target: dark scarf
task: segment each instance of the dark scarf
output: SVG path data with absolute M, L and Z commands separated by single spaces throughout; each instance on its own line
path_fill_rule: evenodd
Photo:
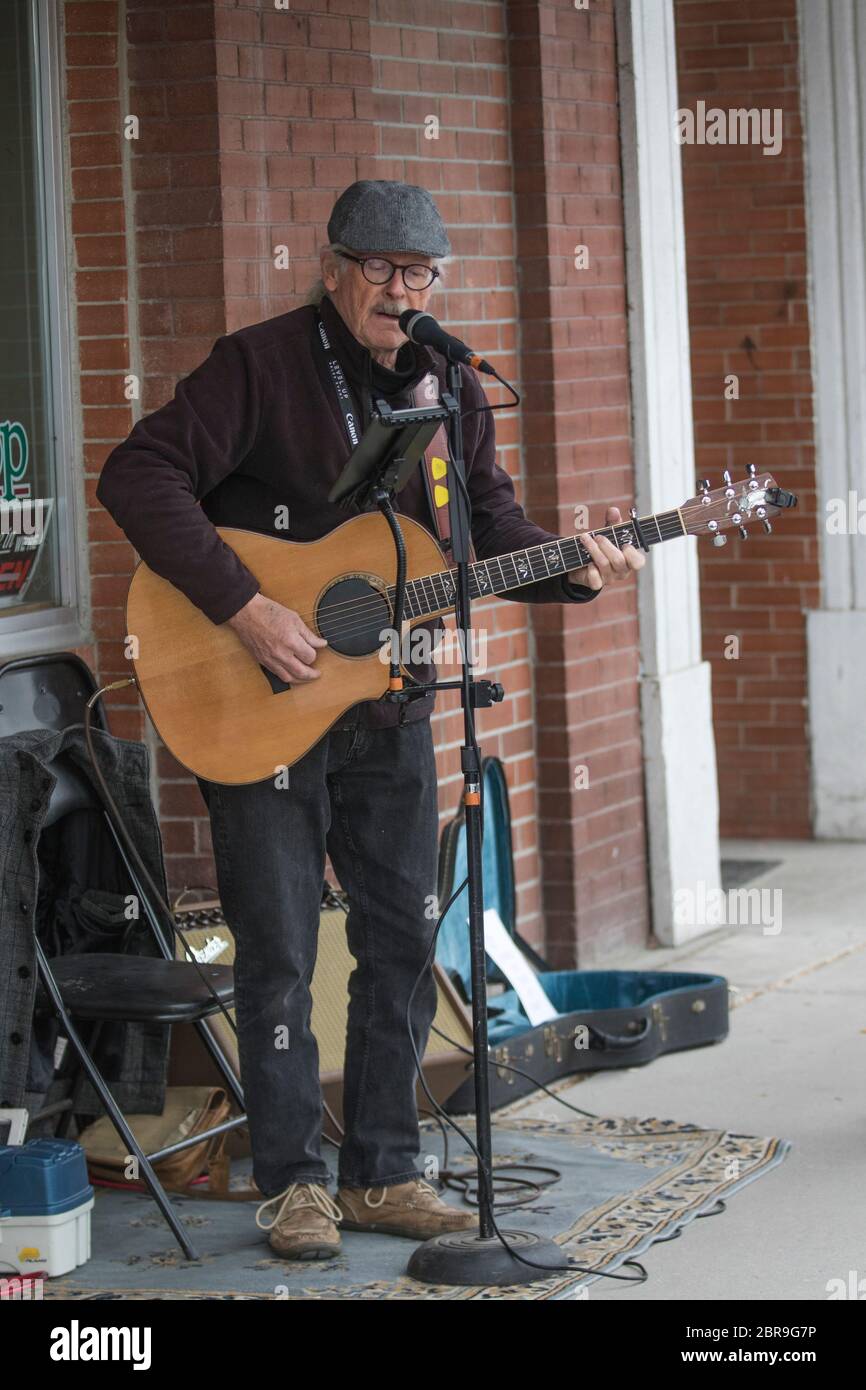
M 347 382 L 360 404 L 364 429 L 370 420 L 372 400 L 382 396 L 392 404 L 394 398 L 409 392 L 434 366 L 433 354 L 426 348 L 407 342 L 398 349 L 394 369 L 385 367 L 374 359 L 369 351 L 350 331 L 329 296 L 325 295 L 319 307 L 327 333 L 345 373 Z

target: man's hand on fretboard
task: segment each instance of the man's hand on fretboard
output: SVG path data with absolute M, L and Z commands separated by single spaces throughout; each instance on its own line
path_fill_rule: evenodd
M 593 558 L 593 562 L 582 567 L 568 572 L 568 577 L 571 582 L 599 590 L 608 582 L 625 580 L 633 571 L 641 569 L 647 561 L 644 553 L 630 544 L 621 549 L 605 536 L 594 537 L 587 533 L 578 536 L 578 540 Z M 611 506 L 606 510 L 606 525 L 613 526 L 623 522 L 619 508 Z

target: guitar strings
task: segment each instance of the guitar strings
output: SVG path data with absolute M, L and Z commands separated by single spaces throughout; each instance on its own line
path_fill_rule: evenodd
M 328 625 L 333 638 L 343 638 L 362 632 L 375 615 L 377 609 L 385 606 L 391 614 L 389 601 L 393 591 L 393 586 L 388 586 L 387 595 L 380 593 L 361 596 L 334 606 L 332 613 L 338 613 L 338 622 Z M 426 613 L 415 614 L 404 610 L 404 619 L 412 620 L 423 617 L 432 617 L 451 611 L 453 603 L 440 604 L 439 597 L 435 590 L 434 583 L 437 578 L 448 574 L 453 579 L 454 571 L 448 570 L 406 581 L 414 586 L 429 581 L 436 605 Z M 660 536 L 662 540 L 672 539 L 683 533 L 679 523 L 679 518 L 669 517 L 664 524 L 669 528 L 675 521 L 678 528 Z M 537 582 L 568 572 L 563 569 L 552 574 L 548 572 L 533 576 L 527 583 Z M 480 588 L 473 598 L 484 600 L 485 594 Z M 482 561 L 475 563 L 486 564 L 504 557 L 492 557 L 489 562 Z M 596 535 L 610 533 L 606 530 L 592 533 Z M 308 617 L 315 622 L 315 614 Z M 355 626 L 355 619 L 362 620 Z M 528 549 L 540 549 L 540 545 Z M 623 529 L 627 529 L 626 524 L 622 523 Z M 495 590 L 488 596 L 495 596 Z M 424 593 L 425 601 L 429 597 Z M 340 610 L 351 610 L 340 613 Z M 509 586 L 516 588 L 521 586 Z M 415 592 L 417 598 L 417 586 Z
M 359 604 L 375 608 L 377 604 L 385 601 L 383 595 L 370 596 L 364 595 L 354 599 L 346 600 L 336 605 L 329 611 L 336 614 L 342 609 L 350 609 L 355 610 Z M 407 579 L 407 585 L 420 585 L 427 581 L 432 586 L 436 580 L 446 576 L 453 578 L 456 570 L 444 570 L 425 575 Z M 486 560 L 473 562 L 475 566 L 492 564 L 497 561 L 508 559 L 512 553 L 522 553 L 518 552 L 508 552 L 500 556 L 493 556 Z M 542 543 L 529 547 L 525 553 L 529 550 L 538 549 L 551 544 L 561 543 L 563 541 L 575 541 L 577 538 L 563 537 L 555 541 Z M 526 583 L 537 582 L 549 577 L 555 577 L 555 571 L 552 576 L 549 572 L 531 577 Z M 671 539 L 683 532 L 679 529 L 668 536 L 664 535 L 662 539 Z M 594 536 L 604 535 L 610 538 L 607 530 L 589 533 Z M 305 622 L 309 618 L 315 618 L 314 614 L 300 615 Z M 389 592 L 393 589 L 394 585 L 388 585 Z M 484 597 L 483 592 L 479 591 L 478 597 Z M 587 558 L 586 564 L 590 562 L 587 551 Z M 558 573 L 566 573 L 564 569 Z M 434 592 L 434 597 L 438 597 Z
M 388 599 L 381 593 L 361 596 L 335 605 L 331 612 L 339 614 L 338 623 L 329 625 L 332 637 L 345 638 L 363 632 L 375 615 L 376 610 L 385 604 L 391 617 L 392 611 L 388 602 L 394 586 L 388 586 Z M 660 528 L 662 540 L 672 539 L 683 534 L 678 518 L 664 513 L 665 520 Z M 451 611 L 453 604 L 449 602 L 424 614 L 411 614 L 404 611 L 404 621 L 422 617 L 433 617 Z M 448 574 L 452 579 L 455 571 L 447 570 L 408 580 L 407 584 L 417 585 L 429 580 L 432 588 L 435 580 Z M 589 533 L 593 536 L 603 535 L 609 538 L 615 528 L 611 527 Z M 540 582 L 549 577 L 557 576 L 548 574 L 533 575 L 526 583 Z M 316 621 L 316 614 L 299 615 L 307 625 Z M 486 564 L 508 556 L 500 556 L 475 563 Z M 486 596 L 480 590 L 474 597 L 476 601 Z M 677 529 L 664 532 L 663 527 L 670 527 L 675 522 Z M 682 508 L 680 512 L 704 510 L 697 508 Z M 617 528 L 628 529 L 628 523 L 617 523 Z M 546 542 L 528 548 L 529 550 L 541 548 Z M 434 587 L 433 594 L 438 606 L 439 599 Z M 557 540 L 576 540 L 576 538 L 563 537 Z M 640 518 L 642 526 L 646 518 Z M 557 573 L 564 574 L 568 571 L 562 570 Z M 347 613 L 339 610 L 352 610 Z M 658 518 L 651 518 L 655 523 Z M 495 592 L 487 596 L 495 596 Z M 361 620 L 356 624 L 355 619 Z
M 332 636 L 341 639 L 363 632 L 373 618 L 378 608 L 384 605 L 392 616 L 392 610 L 388 601 L 394 586 L 389 585 L 386 594 L 378 593 L 356 597 L 336 605 L 330 612 L 338 615 L 336 624 L 328 624 Z M 702 504 L 686 505 L 671 512 L 638 518 L 641 527 L 655 525 L 663 542 L 683 534 L 680 518 L 693 513 L 708 516 L 707 510 Z M 455 570 L 447 570 L 407 580 L 407 585 L 417 586 L 429 580 L 436 601 L 435 581 L 448 575 L 453 586 Z M 625 521 L 588 533 L 593 538 L 603 536 L 610 540 L 618 530 L 635 529 Z M 579 554 L 583 548 L 575 536 L 558 538 L 550 542 L 541 542 L 527 548 L 524 554 L 548 545 L 570 542 L 577 545 Z M 433 617 L 452 610 L 453 606 L 450 602 L 447 606 L 434 609 L 426 614 L 411 614 L 404 611 L 404 620 L 422 617 Z M 315 612 L 298 616 L 308 626 L 316 622 Z M 474 565 L 483 565 L 508 558 L 504 555 L 490 557 L 489 561 L 477 561 Z M 555 575 L 543 574 L 530 578 L 527 583 L 539 582 Z M 476 601 L 485 599 L 481 590 L 474 597 Z M 650 544 L 659 543 L 655 538 Z M 566 574 L 566 569 L 557 573 Z M 677 529 L 669 530 L 674 524 Z M 497 596 L 494 592 L 487 596 Z

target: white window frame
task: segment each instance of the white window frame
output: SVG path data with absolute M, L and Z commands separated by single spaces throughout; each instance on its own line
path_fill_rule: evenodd
M 18 615 L 8 609 L 0 615 L 0 660 L 80 646 L 93 640 L 84 625 L 82 580 L 87 573 L 85 540 L 81 527 L 83 509 L 77 464 L 82 452 L 73 406 L 72 371 L 73 339 L 68 291 L 71 271 L 70 244 L 67 230 L 63 150 L 63 105 L 60 64 L 62 45 L 56 0 L 30 0 L 30 24 L 36 58 L 35 69 L 34 119 L 39 163 L 43 174 L 37 185 L 38 256 L 44 268 L 45 297 L 42 307 L 42 330 L 45 344 L 48 405 L 55 452 L 54 465 L 55 506 L 51 524 L 57 526 L 60 602 L 56 607 Z

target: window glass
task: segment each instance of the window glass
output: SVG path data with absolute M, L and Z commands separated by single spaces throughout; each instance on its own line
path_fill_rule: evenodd
M 48 321 L 43 182 L 38 81 L 31 0 L 2 0 L 0 7 L 0 291 L 0 638 L 5 617 L 59 606 L 61 602 L 56 505 L 56 466 Z

